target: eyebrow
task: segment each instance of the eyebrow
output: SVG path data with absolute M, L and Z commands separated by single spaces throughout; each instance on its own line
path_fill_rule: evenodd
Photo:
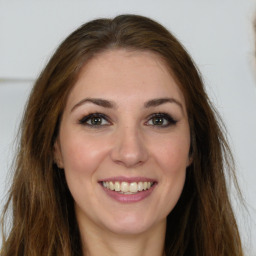
M 72 107 L 71 112 L 78 107 L 86 103 L 92 103 L 99 106 L 106 108 L 117 108 L 116 104 L 112 101 L 107 100 L 99 98 L 85 98 L 80 101 Z M 174 103 L 178 105 L 181 109 L 183 113 L 184 112 L 183 105 L 177 100 L 173 98 L 156 98 L 158 99 L 153 99 L 148 101 L 144 103 L 144 106 L 145 108 L 156 107 L 166 103 Z
M 72 107 L 71 112 L 76 108 L 86 103 L 92 103 L 99 106 L 107 108 L 116 108 L 116 104 L 113 102 L 108 100 L 97 98 L 86 98 L 80 101 Z
M 177 100 L 173 98 L 157 98 L 159 99 L 154 99 L 147 101 L 144 105 L 145 108 L 156 107 L 166 103 L 173 103 L 177 104 L 181 109 L 183 113 L 184 112 L 183 105 Z

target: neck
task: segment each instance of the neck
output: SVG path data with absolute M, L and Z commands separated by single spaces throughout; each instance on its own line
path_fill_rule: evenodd
M 138 256 L 164 256 L 164 248 L 166 225 L 166 220 L 147 231 L 139 234 L 116 234 L 111 232 L 111 231 L 99 229 L 86 226 L 85 228 L 80 227 L 81 239 L 82 239 L 83 253 L 84 256 L 96 256 L 100 255 L 105 256 L 131 256 L 129 255 Z

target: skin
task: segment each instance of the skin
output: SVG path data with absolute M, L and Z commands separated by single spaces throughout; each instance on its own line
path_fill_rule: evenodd
M 68 98 L 61 122 L 59 135 L 55 147 L 55 158 L 60 168 L 64 169 L 68 185 L 75 202 L 75 209 L 84 249 L 84 255 L 150 255 L 154 256 L 163 255 L 164 241 L 167 216 L 175 206 L 181 194 L 184 184 L 187 166 L 192 162 L 189 156 L 190 134 L 185 102 L 183 95 L 164 63 L 158 55 L 150 52 L 132 51 L 116 49 L 104 52 L 96 56 L 85 65 L 81 71 L 79 77 Z M 125 203 L 114 200 L 104 190 L 99 181 L 117 176 L 132 177 L 144 177 L 153 179 L 156 183 L 154 189 L 150 195 L 139 202 Z M 91 126 L 91 119 L 86 119 L 86 123 L 81 124 L 80 120 L 92 113 L 103 113 L 108 119 L 100 118 L 102 124 Z M 157 125 L 151 115 L 157 113 L 167 113 L 177 122 L 169 122 L 164 116 L 161 123 Z M 87 100 L 91 98 L 109 100 L 113 106 L 101 105 Z M 165 98 L 172 99 L 164 102 L 145 107 L 149 101 Z

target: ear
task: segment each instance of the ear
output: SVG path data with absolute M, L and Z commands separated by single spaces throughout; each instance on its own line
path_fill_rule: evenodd
M 193 160 L 193 159 L 192 155 L 189 155 L 187 161 L 187 166 L 185 167 L 188 167 L 192 164 Z
M 63 169 L 64 167 L 62 155 L 61 150 L 59 139 L 57 138 L 54 144 L 54 153 L 53 151 L 54 157 L 54 163 L 57 163 L 55 164 L 59 167 L 57 168 Z

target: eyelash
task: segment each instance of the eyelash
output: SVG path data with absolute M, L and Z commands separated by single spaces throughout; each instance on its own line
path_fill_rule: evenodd
M 81 119 L 79 121 L 80 124 L 85 125 L 91 127 L 95 127 L 99 128 L 101 126 L 106 126 L 111 124 L 111 123 L 108 117 L 105 115 L 101 113 L 94 113 L 90 114 L 86 116 L 85 116 Z M 93 118 L 100 118 L 102 121 L 103 119 L 109 123 L 109 124 L 100 125 L 94 124 L 92 124 L 86 123 L 91 120 L 91 122 Z
M 100 127 L 111 125 L 111 121 L 110 120 L 105 114 L 99 113 L 93 113 L 86 116 L 85 116 L 79 120 L 79 124 L 87 126 L 93 128 L 102 128 Z M 176 124 L 178 122 L 173 117 L 166 113 L 155 113 L 151 115 L 150 115 L 147 120 L 145 124 L 145 125 L 150 126 L 154 126 L 158 128 L 165 128 Z M 158 118 L 161 123 L 160 125 L 154 124 L 149 124 L 149 121 L 151 121 L 155 118 Z M 99 124 L 92 124 L 92 120 L 93 118 L 97 118 L 94 120 L 95 122 L 98 117 L 99 118 L 101 123 Z M 102 120 L 104 120 L 108 123 L 106 124 L 102 124 Z M 167 121 L 167 123 L 163 125 L 162 123 Z M 88 121 L 91 121 L 91 124 L 88 123 Z
M 166 113 L 156 113 L 151 115 L 146 123 L 147 123 L 154 118 L 162 119 L 162 121 L 167 121 L 167 124 L 161 125 L 152 124 L 150 125 L 155 126 L 159 128 L 165 128 L 176 124 L 177 122 L 177 120 L 176 120 L 170 115 Z

